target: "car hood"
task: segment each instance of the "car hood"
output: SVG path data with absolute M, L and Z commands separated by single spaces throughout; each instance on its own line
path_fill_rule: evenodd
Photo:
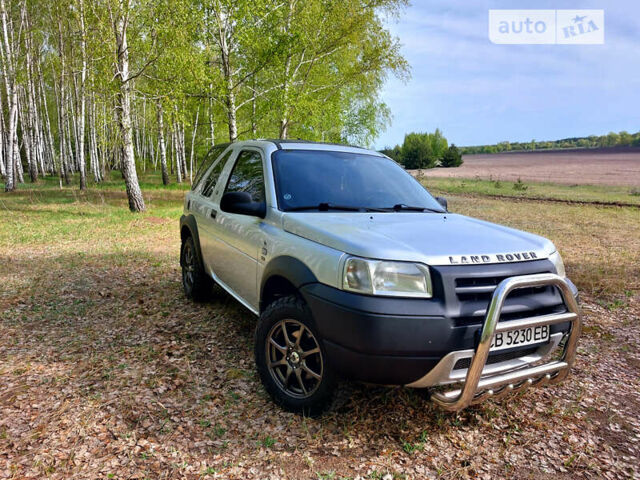
M 542 237 L 488 222 L 456 214 L 419 213 L 411 212 L 379 213 L 335 212 L 297 212 L 283 214 L 283 228 L 288 232 L 346 253 L 369 258 L 420 262 L 431 265 L 442 265 L 476 263 L 497 263 L 532 260 L 547 257 L 556 250 L 553 243 Z

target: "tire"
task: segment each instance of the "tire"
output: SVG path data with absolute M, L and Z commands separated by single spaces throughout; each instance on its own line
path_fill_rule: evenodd
M 263 385 L 276 404 L 289 411 L 310 416 L 317 416 L 328 410 L 332 405 L 335 398 L 338 384 L 337 377 L 330 367 L 324 346 L 315 328 L 311 313 L 306 304 L 294 294 L 278 299 L 269 305 L 260 317 L 255 331 L 255 361 Z
M 206 274 L 201 260 L 198 255 L 193 237 L 189 236 L 182 242 L 180 262 L 182 269 L 182 282 L 185 294 L 190 299 L 197 301 L 203 301 L 208 299 L 211 293 L 213 282 L 211 278 Z

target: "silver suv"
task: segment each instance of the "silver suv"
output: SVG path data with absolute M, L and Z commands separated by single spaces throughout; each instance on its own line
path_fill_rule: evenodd
M 431 388 L 431 399 L 447 410 L 457 410 L 490 397 L 496 398 L 519 389 L 564 379 L 574 359 L 581 323 L 575 286 L 567 279 L 561 257 L 549 239 L 449 212 L 444 199 L 434 197 L 400 166 L 379 152 L 348 146 L 298 141 L 258 140 L 215 146 L 204 160 L 186 200 L 180 222 L 182 279 L 186 295 L 198 301 L 207 298 L 214 281 L 259 318 L 255 333 L 255 360 L 263 385 L 275 401 L 286 409 L 312 415 L 322 413 L 331 403 L 339 378 L 378 384 Z

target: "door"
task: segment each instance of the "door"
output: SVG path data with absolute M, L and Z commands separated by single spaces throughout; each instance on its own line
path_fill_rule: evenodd
M 224 212 L 218 209 L 216 220 L 214 224 L 216 243 L 211 250 L 212 254 L 211 262 L 213 270 L 219 281 L 253 309 L 257 311 L 259 298 L 257 280 L 258 252 L 262 245 L 264 235 L 261 230 L 262 219 L 257 217 Z M 260 150 L 247 148 L 240 151 L 228 179 L 224 193 L 231 192 L 248 192 L 252 197 L 253 201 L 260 202 L 265 202 L 264 172 L 262 154 Z
M 196 219 L 198 227 L 199 238 L 205 270 L 210 274 L 213 269 L 212 259 L 215 242 L 214 238 L 217 233 L 215 228 L 216 216 L 219 209 L 219 204 L 220 194 L 223 188 L 224 179 L 222 174 L 226 165 L 235 151 L 229 150 L 226 154 L 221 157 L 206 174 L 197 190 L 197 194 L 193 196 L 190 208 Z

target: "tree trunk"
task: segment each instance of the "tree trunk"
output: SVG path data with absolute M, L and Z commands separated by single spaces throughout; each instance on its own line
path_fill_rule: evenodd
M 129 78 L 129 54 L 127 40 L 127 25 L 128 19 L 124 17 L 122 12 L 118 12 L 114 25 L 117 57 L 117 67 L 116 78 L 119 84 L 116 99 L 116 109 L 118 113 L 118 120 L 121 137 L 122 171 L 125 181 L 130 210 L 134 212 L 140 212 L 145 210 L 145 206 L 137 175 L 133 147 L 130 102 L 131 96 Z
M 66 116 L 65 63 L 63 33 L 61 19 L 58 22 L 58 37 L 60 61 L 60 80 L 58 112 L 59 157 L 60 167 L 60 177 L 66 185 L 70 184 L 69 172 L 67 154 L 67 145 L 65 132 Z
M 213 88 L 211 84 L 210 86 L 209 109 L 209 119 L 210 141 L 210 145 L 212 148 L 215 144 L 215 129 L 214 120 L 213 97 Z
M 8 146 L 6 154 L 6 164 L 5 191 L 8 192 L 15 190 L 16 168 L 16 156 L 19 156 L 19 145 L 17 141 L 18 105 L 18 94 L 16 86 L 14 54 L 13 47 L 10 40 L 13 36 L 13 31 L 9 31 L 11 27 L 9 21 L 4 0 L 0 0 L 0 14 L 2 18 L 2 65 L 7 97 L 8 109 L 9 113 L 7 134 Z
M 235 102 L 235 96 L 232 84 L 231 77 L 228 77 L 227 86 L 228 84 L 228 92 L 226 96 L 226 102 L 228 123 L 229 137 L 230 142 L 236 142 L 238 134 L 237 127 L 236 109 Z
M 49 114 L 48 106 L 43 83 L 44 83 L 43 77 L 40 70 L 39 63 L 38 65 L 38 70 L 40 82 L 40 88 L 41 102 L 43 106 L 45 118 L 46 132 L 46 136 L 48 143 L 48 148 L 49 156 L 48 160 L 50 163 L 50 171 L 55 174 L 56 167 L 55 150 L 51 125 Z M 55 77 L 53 80 L 54 87 L 55 85 Z
M 286 57 L 285 61 L 284 70 L 283 87 L 282 91 L 283 99 L 283 108 L 280 121 L 279 130 L 281 139 L 287 139 L 289 127 L 289 103 L 290 75 L 292 56 L 291 52 L 289 52 Z M 291 28 L 291 22 L 295 7 L 295 0 L 289 0 L 289 7 L 284 28 L 284 34 L 288 35 Z
M 222 71 L 225 81 L 226 92 L 225 93 L 225 104 L 228 124 L 229 138 L 231 142 L 236 142 L 238 134 L 236 113 L 237 113 L 233 80 L 234 72 L 230 57 L 230 48 L 227 42 L 226 33 L 226 28 L 220 28 L 218 35 L 222 66 Z M 222 24 L 221 12 L 219 12 L 219 23 Z
M 158 147 L 160 158 L 162 177 L 163 185 L 169 185 L 169 176 L 167 166 L 167 160 L 166 147 L 164 133 L 163 114 L 163 110 L 161 100 L 157 99 L 157 111 L 158 133 Z
M 78 140 L 77 149 L 78 167 L 80 174 L 80 190 L 84 190 L 87 188 L 85 158 L 85 126 L 86 108 L 85 87 L 87 71 L 86 31 L 84 17 L 84 4 L 83 0 L 79 0 L 81 36 L 81 46 L 82 64 L 80 85 L 79 92 L 79 101 L 80 103 L 78 116 L 77 135 Z
M 176 123 L 174 123 L 172 131 L 172 141 L 173 149 L 172 158 L 174 158 L 175 163 L 176 167 L 177 181 L 178 183 L 182 183 L 182 163 L 179 150 L 179 145 L 177 127 L 178 127 Z
M 5 142 L 4 138 L 5 134 L 4 117 L 4 111 L 2 94 L 0 92 L 0 176 L 6 176 L 5 157 L 4 151 L 5 147 Z
M 192 137 L 190 156 L 190 168 L 189 172 L 190 178 L 190 184 L 194 183 L 193 182 L 193 176 L 194 158 L 195 142 L 198 125 L 199 113 L 199 107 L 197 110 L 195 122 L 193 130 Z

